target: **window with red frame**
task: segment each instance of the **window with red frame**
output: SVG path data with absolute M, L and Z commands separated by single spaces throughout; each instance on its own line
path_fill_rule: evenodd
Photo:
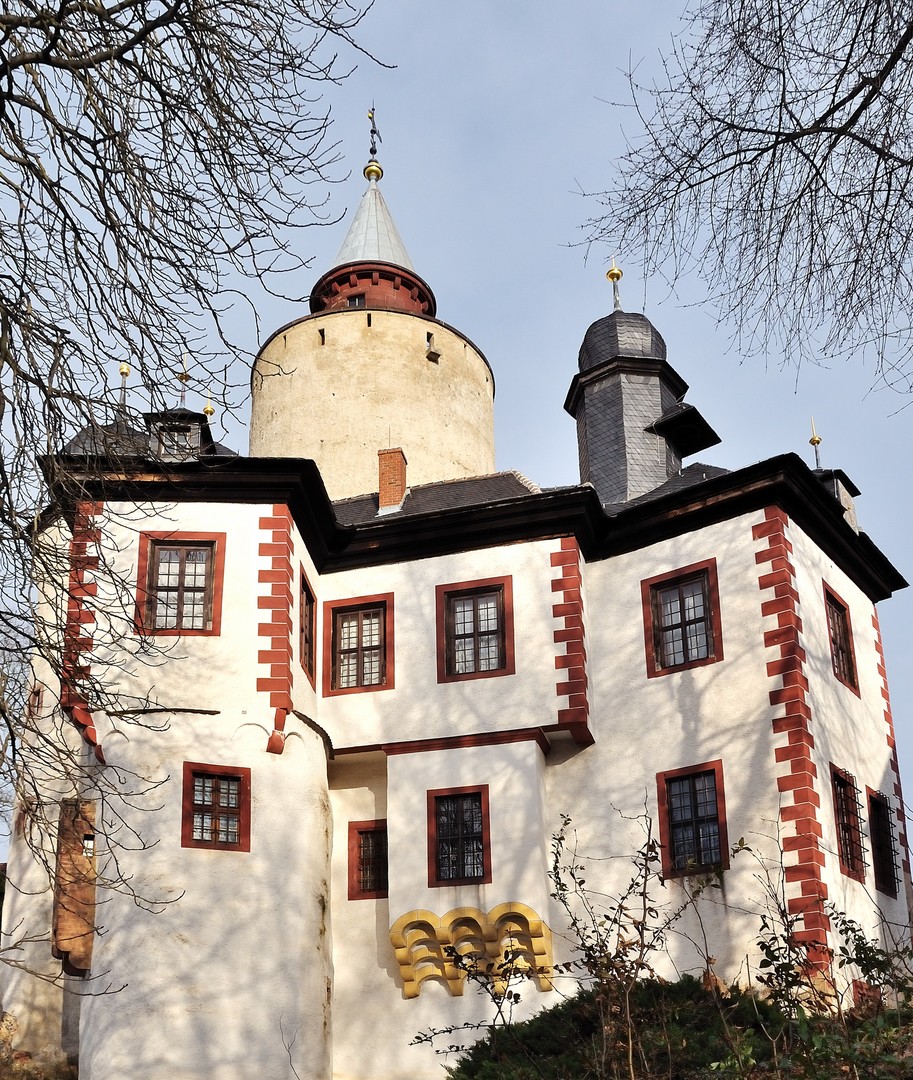
M 825 601 L 833 670 L 837 679 L 858 693 L 858 683 L 849 610 L 846 604 L 825 585 Z
M 845 771 L 831 764 L 831 774 L 839 864 L 842 872 L 846 875 L 860 881 L 864 879 L 865 869 L 864 851 L 860 824 L 860 813 L 858 789 L 853 776 Z
M 382 898 L 388 896 L 388 856 L 387 825 L 386 820 L 349 822 L 349 899 L 359 899 Z
M 346 609 L 334 611 L 333 632 L 333 688 L 344 689 L 375 686 L 382 684 L 385 676 L 385 609 L 383 604 L 367 608 Z
M 394 594 L 388 593 L 323 602 L 322 618 L 322 693 L 327 696 L 387 690 L 395 687 L 394 646 Z
M 189 542 L 173 543 L 155 540 L 150 542 L 149 563 L 149 576 L 147 590 L 147 628 L 154 630 L 208 630 L 212 625 L 212 618 L 215 546 L 213 542 Z
M 302 568 L 300 574 L 300 602 L 299 617 L 300 621 L 299 652 L 301 665 L 312 682 L 315 675 L 316 647 L 316 599 Z
M 868 789 L 869 833 L 872 856 L 872 861 L 876 890 L 895 898 L 898 894 L 899 882 L 897 849 L 894 825 L 895 816 L 891 801 L 885 794 Z
M 182 846 L 242 851 L 250 851 L 250 769 L 185 762 L 183 774 Z
M 715 662 L 723 658 L 718 582 L 715 559 L 645 580 L 641 583 L 648 673 L 650 677 Z
M 433 886 L 486 883 L 491 881 L 491 869 L 488 796 L 488 785 L 478 787 L 428 791 L 429 839 L 429 884 Z
M 447 682 L 513 674 L 515 670 L 514 655 L 512 578 L 508 576 L 436 586 L 438 682 Z
M 666 876 L 682 876 L 727 867 L 729 852 L 721 760 L 657 774 L 657 789 L 659 805 L 659 821 L 663 871 Z

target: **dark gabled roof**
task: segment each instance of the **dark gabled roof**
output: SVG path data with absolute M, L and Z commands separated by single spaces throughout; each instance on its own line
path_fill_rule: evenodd
M 184 501 L 287 505 L 319 571 L 330 573 L 357 567 L 403 562 L 512 543 L 574 536 L 587 561 L 606 559 L 772 506 L 778 506 L 875 601 L 884 599 L 908 583 L 865 533 L 857 534 L 844 517 L 844 508 L 796 454 L 786 454 L 731 472 L 709 466 L 691 465 L 652 493 L 619 506 L 603 507 L 591 484 L 538 491 L 517 474 L 509 473 L 421 486 L 409 511 L 378 515 L 373 495 L 331 503 L 316 464 L 308 459 L 205 457 L 180 462 L 124 464 L 108 474 L 83 456 L 58 456 L 47 478 L 65 504 L 68 473 L 78 478 L 81 497 L 125 501 Z
M 515 472 L 503 472 L 476 477 L 437 482 L 410 488 L 400 509 L 379 516 L 410 516 L 489 504 L 538 492 L 539 488 Z M 364 524 L 378 519 L 378 495 L 374 493 L 333 502 L 333 509 L 340 524 L 348 525 Z
M 719 476 L 727 475 L 730 471 L 724 468 L 700 463 L 694 463 L 675 474 L 660 486 L 640 496 L 622 503 L 604 505 L 607 515 L 615 516 L 627 509 L 660 499 L 674 493 L 680 492 Z

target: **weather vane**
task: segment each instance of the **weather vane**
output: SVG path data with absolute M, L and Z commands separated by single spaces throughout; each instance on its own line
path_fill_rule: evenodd
M 376 125 L 375 108 L 373 101 L 367 115 L 371 123 L 370 135 L 371 137 L 370 153 L 373 160 L 377 157 L 377 144 L 383 140 Z

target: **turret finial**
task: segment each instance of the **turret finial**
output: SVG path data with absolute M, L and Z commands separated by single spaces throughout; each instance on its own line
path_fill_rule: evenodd
M 813 416 L 811 419 L 811 427 L 812 435 L 809 441 L 810 445 L 814 448 L 816 469 L 821 469 L 819 447 L 822 440 L 816 430 Z
M 192 379 L 187 370 L 187 354 L 185 351 L 182 355 L 182 369 L 176 376 L 181 385 L 180 398 L 180 408 L 186 407 L 186 393 L 187 383 Z
M 119 365 L 119 374 L 121 378 L 121 382 L 119 404 L 119 411 L 125 415 L 126 409 L 127 379 L 131 373 L 131 369 L 128 363 L 124 361 Z
M 613 285 L 614 311 L 621 311 L 620 293 L 618 283 L 623 276 L 623 272 L 620 268 L 616 266 L 614 254 L 612 257 L 612 265 L 606 273 L 606 277 Z
M 370 148 L 370 159 L 364 170 L 364 177 L 370 181 L 379 181 L 383 175 L 383 171 L 377 159 L 377 143 L 383 141 L 376 123 L 374 101 L 367 114 L 371 124 L 370 135 L 371 139 Z

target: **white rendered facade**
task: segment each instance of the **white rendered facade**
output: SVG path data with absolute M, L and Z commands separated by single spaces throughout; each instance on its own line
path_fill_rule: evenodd
M 868 928 L 909 925 L 909 862 L 874 603 L 905 583 L 869 540 L 851 528 L 841 506 L 795 456 L 728 473 L 670 476 L 670 487 L 608 510 L 590 485 L 540 492 L 510 473 L 455 480 L 452 472 L 414 482 L 389 506 L 372 496 L 330 503 L 318 463 L 279 456 L 286 436 L 272 429 L 272 404 L 251 437 L 261 456 L 152 464 L 139 450 L 127 480 L 88 477 L 86 502 L 68 522 L 73 543 L 98 544 L 103 565 L 132 587 L 125 603 L 100 570 L 87 570 L 71 593 L 84 634 L 84 659 L 120 708 L 95 708 L 81 675 L 35 669 L 49 729 L 95 764 L 98 785 L 69 793 L 94 806 L 94 846 L 84 863 L 91 886 L 64 906 L 84 916 L 90 931 L 69 939 L 52 913 L 61 907 L 60 869 L 48 876 L 31 854 L 23 809 L 9 864 L 3 943 L 19 965 L 2 971 L 2 1004 L 15 1026 L 14 1046 L 37 1057 L 77 1057 L 83 1080 L 403 1080 L 440 1074 L 428 1046 L 408 1047 L 413 1035 L 488 1015 L 446 958 L 448 944 L 496 955 L 513 934 L 540 975 L 523 989 L 522 1013 L 550 1005 L 549 968 L 571 957 L 561 910 L 551 900 L 550 845 L 565 813 L 572 817 L 592 888 L 608 894 L 624 888 L 647 816 L 665 840 L 666 906 L 682 899 L 693 872 L 712 868 L 675 863 L 668 799 L 674 783 L 713 777 L 720 863 L 741 836 L 781 883 L 801 933 L 822 963 L 832 942 L 823 900 L 827 896 Z M 700 902 L 708 949 L 724 978 L 746 977 L 764 905 L 755 857 L 737 856 L 723 875 L 723 890 Z M 663 590 L 700 585 L 704 643 L 679 661 L 657 644 Z M 175 601 L 186 626 L 156 616 L 166 591 L 153 571 L 168 558 L 205 560 L 205 614 L 193 616 L 187 593 Z M 234 781 L 241 805 L 226 815 L 238 828 L 225 843 L 198 839 L 197 783 Z M 498 613 L 488 658 L 455 663 L 459 604 L 486 604 Z M 868 792 L 884 793 L 896 852 L 894 886 L 874 874 Z M 839 839 L 832 767 L 844 792 L 849 782 L 859 796 L 856 822 Z M 669 938 L 668 972 L 704 968 L 683 935 Z M 411 321 L 424 333 L 429 315 L 378 310 L 372 330 Z M 837 670 L 834 621 L 843 611 L 853 667 Z M 472 827 L 457 841 L 442 838 L 448 808 L 456 805 Z M 705 433 L 659 425 L 676 456 Z M 337 310 L 324 318 L 361 331 L 366 312 Z M 670 383 L 664 354 L 649 357 L 650 376 Z M 62 840 L 39 836 L 53 869 Z M 98 793 L 119 786 L 134 794 L 107 802 Z M 588 369 L 598 374 L 616 362 L 608 352 Z M 379 873 L 379 836 L 386 840 L 386 874 Z

